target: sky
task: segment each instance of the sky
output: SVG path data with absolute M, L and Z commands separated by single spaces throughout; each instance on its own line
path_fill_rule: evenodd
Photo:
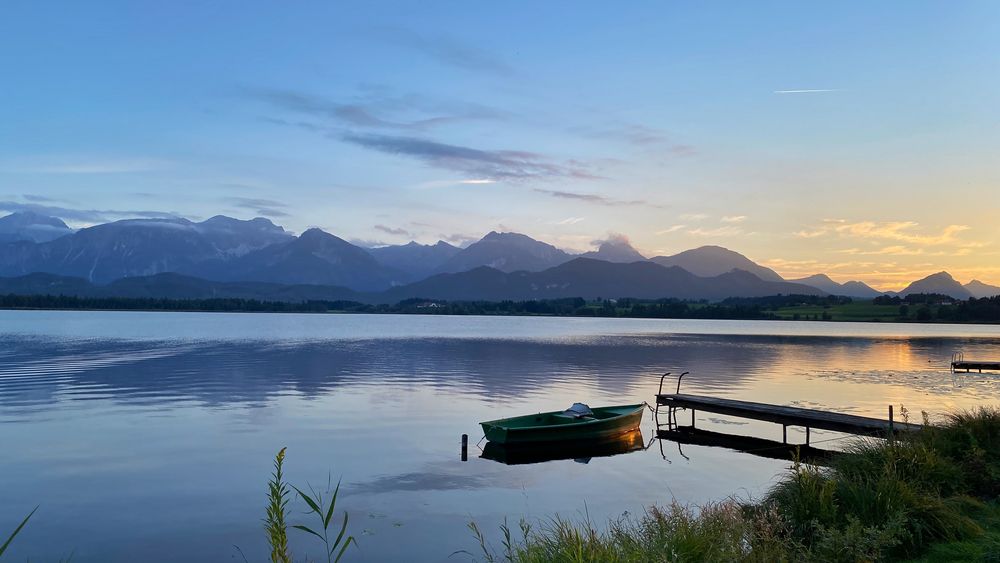
M 297 233 L 314 226 L 365 245 L 445 241 L 465 245 L 492 230 L 520 232 L 571 251 L 586 251 L 607 238 L 623 236 L 648 257 L 709 244 L 732 248 L 790 278 L 823 272 L 840 281 L 860 279 L 887 291 L 939 270 L 1000 285 L 1000 2 L 866 2 L 309 2 L 34 2 L 6 0 L 0 19 L 0 213 L 28 209 L 56 215 L 77 227 L 123 218 L 177 215 L 198 221 L 220 213 L 241 218 L 264 216 Z

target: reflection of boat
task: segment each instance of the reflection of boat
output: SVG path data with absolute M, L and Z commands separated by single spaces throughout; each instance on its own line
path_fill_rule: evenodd
M 578 403 L 564 411 L 557 411 L 490 421 L 480 423 L 488 440 L 499 444 L 553 442 L 603 439 L 610 438 L 637 429 L 640 423 L 645 403 L 632 405 L 601 407 L 591 409 L 585 405 Z
M 480 457 L 509 465 L 527 464 L 558 460 L 571 459 L 581 463 L 588 463 L 591 458 L 612 456 L 644 449 L 644 441 L 640 430 L 637 429 L 612 438 L 598 441 L 578 441 L 561 444 L 542 443 L 530 444 L 500 444 L 493 442 L 487 443 Z

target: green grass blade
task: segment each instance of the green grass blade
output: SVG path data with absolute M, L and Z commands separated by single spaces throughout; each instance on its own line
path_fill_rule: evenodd
M 334 560 L 335 563 L 339 563 L 339 562 L 347 548 L 352 542 L 357 546 L 357 543 L 352 536 L 347 538 L 347 540 Z
M 342 528 L 333 544 L 334 548 L 339 545 L 345 534 L 348 523 L 348 513 L 345 512 Z
M 292 488 L 303 498 L 313 511 L 321 517 L 323 516 L 323 511 L 315 501 L 308 495 L 293 485 Z
M 319 534 L 311 529 L 303 525 L 293 525 L 292 527 L 308 533 L 312 534 L 316 536 L 322 540 L 324 540 L 323 536 Z
M 23 528 L 31 517 L 36 512 L 39 507 L 37 505 L 24 519 L 8 538 L 0 548 L 0 556 L 4 553 L 13 540 Z
M 341 482 L 340 480 L 332 496 L 329 508 L 326 515 L 324 519 L 324 528 L 328 527 L 332 519 Z

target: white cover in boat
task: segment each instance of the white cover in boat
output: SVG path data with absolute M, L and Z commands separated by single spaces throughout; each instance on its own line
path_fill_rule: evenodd
M 565 410 L 562 414 L 566 416 L 570 416 L 576 418 L 581 418 L 587 416 L 593 416 L 594 414 L 590 407 L 583 403 L 574 403 L 571 407 Z

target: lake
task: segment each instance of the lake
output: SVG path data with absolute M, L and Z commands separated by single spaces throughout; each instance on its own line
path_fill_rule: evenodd
M 1000 379 L 979 374 L 952 376 L 947 366 L 953 351 L 964 351 L 966 358 L 1000 359 L 1000 326 L 497 317 L 104 312 L 0 311 L 0 536 L 5 536 L 35 504 L 41 507 L 9 551 L 10 560 L 131 561 L 242 561 L 237 545 L 251 562 L 268 559 L 262 524 L 266 487 L 274 454 L 287 445 L 286 476 L 295 486 L 321 489 L 342 479 L 340 506 L 350 512 L 350 530 L 359 542 L 349 561 L 468 561 L 477 544 L 465 526 L 472 520 L 493 533 L 504 519 L 539 521 L 554 515 L 603 521 L 674 500 L 701 503 L 733 496 L 758 498 L 790 464 L 723 449 L 653 441 L 653 420 L 647 413 L 641 429 L 649 448 L 621 455 L 510 465 L 479 457 L 480 420 L 565 408 L 577 400 L 594 406 L 652 401 L 662 372 L 689 371 L 683 391 L 886 417 L 887 405 L 904 406 L 913 420 L 1000 400 Z M 781 440 L 781 427 L 698 413 L 698 427 Z M 302 532 L 288 531 L 295 555 L 317 557 L 323 550 Z M 812 443 L 836 449 L 843 435 L 813 431 Z M 295 501 L 290 523 L 307 523 L 302 501 Z M 469 461 L 460 461 L 460 435 L 470 435 Z M 789 440 L 803 441 L 805 432 L 790 427 Z

